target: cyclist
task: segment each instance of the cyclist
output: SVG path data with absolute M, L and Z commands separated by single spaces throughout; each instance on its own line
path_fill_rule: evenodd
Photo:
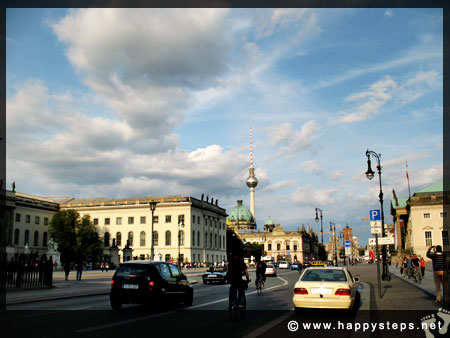
M 263 261 L 258 261 L 256 264 L 256 279 L 255 283 L 256 287 L 258 284 L 258 280 L 261 279 L 261 285 L 264 286 L 264 281 L 265 283 L 266 277 L 265 272 L 267 267 L 266 263 Z
M 236 291 L 238 291 L 238 300 L 237 300 L 239 308 L 245 308 L 245 290 L 247 289 L 249 281 L 250 281 L 248 272 L 247 267 L 242 258 L 239 257 L 240 254 L 234 253 L 231 260 L 228 265 L 227 278 L 231 284 L 229 292 L 229 298 L 230 304 L 235 299 Z M 246 282 L 243 279 L 244 274 L 246 278 Z

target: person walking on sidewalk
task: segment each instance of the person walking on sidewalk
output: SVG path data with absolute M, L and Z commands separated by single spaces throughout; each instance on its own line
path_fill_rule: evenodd
M 407 265 L 408 275 L 408 279 L 411 279 L 413 276 L 413 268 L 411 260 L 412 260 L 412 256 L 408 256 L 410 257 L 407 257 Z
M 406 278 L 408 273 L 408 270 L 407 257 L 405 256 L 402 263 L 402 272 L 404 273 L 404 277 Z
M 414 278 L 416 283 L 421 283 L 422 279 L 420 265 L 420 261 L 417 255 L 418 254 L 414 254 L 411 261 L 413 268 L 414 272 L 413 273 Z
M 68 279 L 71 268 L 71 264 L 70 261 L 66 260 L 64 263 L 65 280 L 67 281 Z
M 420 257 L 420 260 L 421 272 L 423 278 L 425 274 L 425 267 L 426 263 L 423 257 Z
M 442 247 L 439 245 L 435 246 L 430 246 L 426 254 L 432 261 L 434 278 L 436 291 L 436 298 L 435 302 L 441 303 L 441 291 L 440 284 L 443 284 L 444 301 L 447 305 L 449 300 L 448 297 L 448 283 L 446 267 L 446 255 L 442 251 Z M 432 254 L 432 249 L 434 249 Z
M 80 258 L 78 261 L 77 259 L 76 266 L 76 271 L 77 269 L 76 278 L 77 280 L 81 280 L 81 278 L 83 270 L 83 262 Z

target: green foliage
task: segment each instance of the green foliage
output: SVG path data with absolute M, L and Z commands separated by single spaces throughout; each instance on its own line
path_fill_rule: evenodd
M 62 210 L 58 212 L 53 216 L 49 226 L 49 234 L 58 244 L 59 251 L 61 252 L 61 257 L 62 261 L 74 261 L 78 259 L 84 260 L 88 258 L 95 260 L 99 260 L 101 258 L 103 251 L 101 241 L 100 241 L 95 227 L 91 221 L 89 215 L 85 215 L 81 220 L 79 213 L 74 210 L 71 209 L 67 210 Z
M 262 244 L 255 243 L 251 243 L 250 251 L 250 255 L 255 257 L 256 261 L 260 260 L 260 259 L 264 252 L 264 245 Z

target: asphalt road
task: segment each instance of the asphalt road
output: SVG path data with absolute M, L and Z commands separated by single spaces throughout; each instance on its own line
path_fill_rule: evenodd
M 278 277 L 268 277 L 262 296 L 257 294 L 252 281 L 246 294 L 248 311 L 246 317 L 233 322 L 229 320 L 227 308 L 229 285 L 203 285 L 199 274 L 189 276 L 189 280 L 200 281 L 194 285 L 194 302 L 191 307 L 173 306 L 151 309 L 138 305 L 126 305 L 118 312 L 110 310 L 109 295 L 102 295 L 10 305 L 1 317 L 0 324 L 8 337 L 46 338 L 61 337 L 129 337 L 142 335 L 154 337 L 184 337 L 195 335 L 195 337 L 269 337 L 273 338 L 290 337 L 301 333 L 301 331 L 290 332 L 286 326 L 293 321 L 301 324 L 327 322 L 333 323 L 335 329 L 327 332 L 321 329 L 307 330 L 308 337 L 322 337 L 326 334 L 336 337 L 377 337 L 402 336 L 406 332 L 358 332 L 341 329 L 337 330 L 339 323 L 373 323 L 378 321 L 399 320 L 412 317 L 418 322 L 431 314 L 429 310 L 438 310 L 437 306 L 430 295 L 400 279 L 394 278 L 390 283 L 383 283 L 383 298 L 379 300 L 376 294 L 376 278 L 373 265 L 362 264 L 349 268 L 353 275 L 361 279 L 361 304 L 356 316 L 342 311 L 309 311 L 296 316 L 293 311 L 292 297 L 294 285 L 300 274 L 296 271 L 278 270 Z M 404 335 L 410 337 L 424 337 L 424 330 L 415 330 Z M 255 274 L 251 273 L 251 280 L 255 281 Z M 379 311 L 365 311 L 370 309 Z

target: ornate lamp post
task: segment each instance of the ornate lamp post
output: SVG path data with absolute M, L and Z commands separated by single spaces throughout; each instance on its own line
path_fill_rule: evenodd
M 180 235 L 181 237 L 180 227 L 180 225 L 182 229 L 183 229 L 185 225 L 184 222 L 184 215 L 180 217 L 179 216 L 178 225 L 178 266 L 181 267 L 180 250 Z
M 323 246 L 323 219 L 322 212 L 324 211 L 316 207 L 315 209 L 316 213 L 315 221 L 317 222 L 319 221 L 318 212 L 320 212 L 321 229 L 321 242 Z
M 368 168 L 365 174 L 368 179 L 371 180 L 373 179 L 375 174 L 371 168 L 371 164 L 370 157 L 371 155 L 376 158 L 377 162 L 377 168 L 379 179 L 379 183 L 380 189 L 379 198 L 381 210 L 381 219 L 382 237 L 385 237 L 384 217 L 383 202 L 383 194 L 382 189 L 381 172 L 380 157 L 381 155 L 367 149 L 366 154 L 367 158 Z M 384 244 L 382 247 L 382 280 L 390 280 L 390 277 L 386 260 L 387 255 L 386 254 L 386 247 Z
M 330 233 L 332 230 L 333 235 L 332 236 L 333 240 L 332 244 L 333 256 L 335 256 L 336 262 L 336 266 L 338 266 L 337 250 L 336 241 L 336 224 L 332 222 L 330 222 Z
M 151 201 L 150 203 L 149 201 L 150 209 L 152 214 L 151 225 L 151 253 L 150 260 L 154 260 L 154 212 L 156 208 L 157 202 L 153 201 Z

